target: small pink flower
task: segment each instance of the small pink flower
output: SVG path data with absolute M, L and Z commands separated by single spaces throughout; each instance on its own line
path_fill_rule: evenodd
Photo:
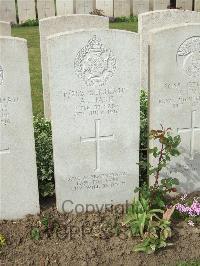
M 182 200 L 180 201 L 184 201 L 186 199 L 187 195 L 188 194 L 184 194 L 180 199 Z
M 190 220 L 188 221 L 188 225 L 195 227 L 194 226 L 194 222 Z

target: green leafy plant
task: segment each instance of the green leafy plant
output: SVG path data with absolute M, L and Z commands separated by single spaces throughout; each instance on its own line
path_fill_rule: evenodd
M 4 236 L 5 235 L 0 234 L 0 250 L 5 244 L 6 246 L 6 240 Z
M 36 151 L 37 166 L 37 170 L 39 186 L 40 195 L 42 198 L 54 195 L 54 171 L 53 156 L 52 137 L 51 126 L 50 122 L 44 119 L 45 118 L 35 117 L 34 120 L 35 143 Z
M 148 254 L 150 254 L 161 248 L 168 247 L 166 246 L 171 246 L 172 244 L 167 242 L 171 235 L 172 234 L 170 226 L 171 222 L 167 220 L 163 219 L 159 219 L 156 221 L 151 220 L 149 223 L 149 226 L 142 242 L 142 243 L 137 245 L 134 249 L 134 251 L 139 252 L 144 252 Z
M 35 19 L 29 19 L 25 21 L 20 24 L 20 26 L 24 27 L 27 26 L 39 26 L 39 21 Z
M 31 231 L 31 237 L 33 240 L 37 240 L 37 242 L 40 238 L 40 232 L 39 228 L 33 228 Z
M 157 209 L 152 209 L 150 208 L 149 199 L 146 199 L 142 197 L 139 198 L 141 199 L 136 200 L 135 198 L 132 204 L 130 208 L 129 206 L 128 212 L 126 218 L 125 224 L 129 224 L 130 225 L 131 233 L 134 235 L 139 235 L 142 237 L 144 237 L 144 233 L 148 230 L 150 222 L 155 218 L 155 219 L 159 219 L 158 213 L 159 214 L 163 214 L 163 210 Z
M 176 191 L 175 186 L 179 184 L 178 179 L 174 178 L 161 178 L 161 172 L 166 167 L 168 162 L 170 162 L 173 157 L 179 155 L 178 147 L 181 141 L 179 136 L 172 136 L 170 128 L 165 130 L 162 126 L 161 130 L 152 130 L 149 137 L 155 141 L 157 145 L 148 151 L 150 155 L 151 153 L 157 162 L 156 166 L 146 162 L 147 172 L 155 177 L 154 180 L 154 184 L 150 186 L 145 182 L 141 187 L 136 189 L 135 192 L 139 192 L 139 200 L 134 199 L 132 204 L 128 211 L 125 224 L 129 224 L 132 235 L 140 235 L 142 238 L 142 243 L 136 246 L 134 250 L 137 251 L 142 251 L 150 254 L 156 250 L 169 245 L 168 240 L 171 236 L 170 219 L 175 210 L 175 206 L 169 210 L 166 206 L 166 199 L 167 193 Z M 146 164 L 143 161 L 143 166 Z

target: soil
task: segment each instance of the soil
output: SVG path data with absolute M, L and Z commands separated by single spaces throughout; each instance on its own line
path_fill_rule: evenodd
M 52 265 L 68 265 L 72 266 L 103 265 L 129 265 L 133 266 L 142 265 L 154 266 L 159 265 L 176 265 L 181 261 L 188 261 L 200 259 L 200 226 L 196 227 L 191 227 L 185 222 L 181 221 L 173 224 L 173 236 L 171 240 L 173 246 L 161 250 L 153 254 L 149 255 L 134 252 L 133 247 L 140 242 L 140 238 L 131 237 L 128 228 L 121 225 L 124 219 L 124 215 L 120 209 L 114 213 L 109 210 L 103 213 L 92 213 L 75 215 L 69 214 L 60 214 L 56 211 L 55 204 L 51 202 L 42 206 L 41 214 L 36 216 L 27 216 L 25 219 L 16 221 L 0 221 L 0 233 L 4 235 L 6 239 L 6 245 L 0 250 L 0 265 L 37 265 L 41 266 Z M 34 228 L 39 228 L 40 232 L 40 240 L 33 240 L 31 233 Z

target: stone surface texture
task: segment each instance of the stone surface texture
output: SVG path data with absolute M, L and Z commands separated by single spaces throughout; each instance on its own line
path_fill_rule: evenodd
M 137 15 L 145 12 L 148 12 L 150 8 L 150 4 L 149 0 L 145 0 L 141 1 L 142 0 L 133 0 L 133 15 Z
M 0 21 L 11 22 L 16 23 L 16 15 L 15 0 L 0 0 Z
M 37 0 L 38 19 L 40 20 L 41 19 L 55 16 L 55 5 L 54 0 Z
M 11 34 L 11 27 L 10 23 L 6 22 L 0 21 L 0 36 L 10 36 Z
M 114 3 L 114 16 L 117 17 L 126 16 L 130 16 L 130 12 L 131 8 L 130 4 L 130 0 L 115 0 Z
M 88 14 L 94 10 L 95 8 L 95 0 L 76 0 L 76 14 Z
M 74 1 L 72 0 L 58 0 L 56 1 L 57 15 L 61 16 L 62 15 L 66 15 L 73 14 L 74 12 Z

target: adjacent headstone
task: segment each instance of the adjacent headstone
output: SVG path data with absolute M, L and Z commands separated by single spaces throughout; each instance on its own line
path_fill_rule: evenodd
M 130 4 L 130 0 L 114 0 L 114 15 L 115 17 L 128 16 L 126 17 L 130 16 L 130 8 L 131 10 Z
M 31 94 L 29 74 L 27 43 L 25 40 L 11 37 L 0 37 L 0 51 L 4 51 L 0 55 L 0 219 L 15 219 L 22 218 L 26 215 L 31 214 L 35 214 L 39 212 L 39 200 L 37 178 L 37 174 L 33 127 Z
M 38 14 L 38 18 L 41 19 L 49 17 L 55 16 L 55 5 L 54 0 L 37 0 L 37 6 Z
M 139 70 L 139 34 L 115 30 L 94 30 L 59 34 L 48 39 L 49 72 L 51 89 L 51 98 L 54 154 L 56 189 L 57 205 L 58 211 L 77 211 L 78 207 L 86 211 L 86 204 L 92 204 L 95 210 L 105 207 L 103 204 L 113 204 L 124 203 L 132 198 L 134 189 L 138 184 L 139 179 L 137 163 L 139 159 Z
M 148 86 L 148 53 L 149 35 L 149 31 L 151 30 L 174 25 L 183 23 L 196 22 L 200 22 L 200 13 L 196 12 L 179 10 L 172 9 L 170 10 L 165 10 L 159 11 L 149 12 L 142 14 L 139 15 L 138 20 L 138 31 L 141 35 L 141 88 L 147 90 Z
M 72 0 L 57 0 L 56 3 L 57 11 L 57 15 L 61 16 L 62 15 L 66 15 L 73 14 L 74 12 L 74 1 Z
M 193 6 L 193 0 L 176 0 L 176 7 L 180 9 L 187 10 L 192 10 Z
M 200 0 L 196 0 L 195 3 L 195 11 L 200 12 Z
M 18 0 L 18 7 L 19 23 L 24 22 L 30 19 L 36 19 L 35 2 L 35 0 Z
M 186 192 L 199 191 L 200 189 L 200 110 L 200 24 L 186 24 L 175 27 L 152 31 L 150 46 L 150 129 L 160 129 L 160 124 L 165 128 L 172 128 L 174 134 L 179 134 L 182 140 L 181 145 L 181 156 L 173 160 L 167 170 L 164 170 L 161 175 L 167 177 L 175 177 L 181 180 L 181 191 Z M 154 145 L 152 141 L 150 148 Z M 152 163 L 153 158 L 150 158 Z
M 103 14 L 110 17 L 113 17 L 114 13 L 113 15 L 113 0 L 96 0 L 96 9 L 101 10 L 104 12 Z
M 91 12 L 95 9 L 95 1 L 93 0 L 76 0 L 76 14 L 89 14 Z
M 170 0 L 154 0 L 154 10 L 163 10 L 167 9 L 170 5 Z
M 0 21 L 0 36 L 10 36 L 11 34 L 11 27 L 10 23 L 6 22 L 4 22 Z
M 0 0 L 0 21 L 11 22 L 16 23 L 16 15 L 15 0 Z
M 149 11 L 150 5 L 149 0 L 142 0 L 144 1 L 138 0 L 133 0 L 133 15 L 137 15 L 142 13 L 147 12 Z
M 50 120 L 51 116 L 50 107 L 50 92 L 49 88 L 48 67 L 48 60 L 47 55 L 46 38 L 49 36 L 60 32 L 81 29 L 100 28 L 105 29 L 109 29 L 109 19 L 105 17 L 96 16 L 88 15 L 68 15 L 70 16 L 52 17 L 54 18 L 44 19 L 39 22 L 40 36 L 41 58 L 42 70 L 43 90 L 44 108 L 45 117 Z

